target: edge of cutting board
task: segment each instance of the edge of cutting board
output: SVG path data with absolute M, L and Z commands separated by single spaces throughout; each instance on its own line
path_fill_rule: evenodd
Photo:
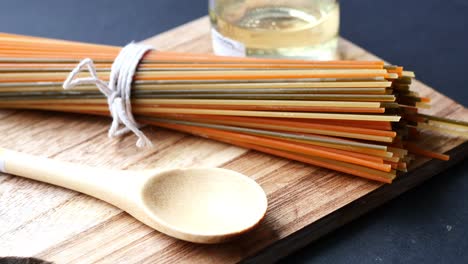
M 276 261 L 300 249 L 342 226 L 358 218 L 368 212 L 389 201 L 403 193 L 413 188 L 462 161 L 468 157 L 468 142 L 466 142 L 445 153 L 451 156 L 449 161 L 433 160 L 401 176 L 391 184 L 387 184 L 357 199 L 343 207 L 305 227 L 276 242 L 253 255 L 241 261 L 241 263 L 268 263 Z

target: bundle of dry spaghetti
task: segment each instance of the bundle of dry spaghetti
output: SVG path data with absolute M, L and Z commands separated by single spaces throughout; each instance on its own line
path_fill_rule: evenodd
M 398 66 L 386 65 L 381 61 L 306 61 L 221 57 L 209 55 L 151 51 L 146 53 L 140 62 L 132 83 L 132 112 L 138 122 L 181 131 L 290 159 L 386 183 L 391 183 L 399 171 L 406 171 L 407 165 L 414 154 L 446 160 L 448 156 L 422 149 L 410 141 L 420 136 L 417 125 L 431 127 L 460 136 L 467 135 L 467 123 L 418 114 L 418 107 L 428 107 L 429 98 L 421 97 L 409 88 L 414 74 Z M 83 58 L 91 58 L 97 70 L 97 76 L 104 81 L 108 80 L 113 61 L 121 49 L 117 47 L 5 34 L 0 34 L 0 108 L 12 108 L 62 111 L 88 114 L 109 115 L 108 101 L 95 85 L 87 84 L 77 86 L 70 90 L 65 90 L 61 87 L 68 75 Z

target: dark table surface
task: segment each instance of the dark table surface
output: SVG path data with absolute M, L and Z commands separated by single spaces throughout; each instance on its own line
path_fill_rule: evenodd
M 443 173 L 357 220 L 339 229 L 283 260 L 284 263 L 307 263 L 311 262 L 328 263 L 467 263 L 468 257 L 468 162 L 464 162 Z M 341 2 L 342 10 L 341 35 L 388 61 L 415 71 L 419 79 L 462 104 L 468 107 L 468 71 L 466 63 L 468 59 L 468 0 L 415 0 L 411 1 L 397 0 L 389 1 L 356 0 Z M 130 41 L 144 39 L 204 15 L 207 13 L 207 0 L 99 0 L 64 1 L 60 0 L 1 0 L 0 5 L 0 31 L 100 43 L 124 45 Z

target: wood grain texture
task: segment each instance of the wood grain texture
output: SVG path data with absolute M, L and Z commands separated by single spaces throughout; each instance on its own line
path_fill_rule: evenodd
M 10 111 L 0 110 L 0 146 L 20 151 L 88 165 L 122 169 L 137 169 L 157 167 L 166 168 L 197 166 L 216 166 L 236 170 L 257 180 L 268 194 L 269 206 L 266 218 L 258 228 L 231 243 L 218 245 L 199 245 L 179 241 L 161 234 L 142 224 L 115 207 L 82 194 L 45 184 L 7 175 L 0 175 L 0 255 L 34 256 L 59 263 L 145 263 L 182 262 L 227 263 L 245 261 L 272 261 L 340 226 L 466 157 L 468 152 L 463 140 L 435 135 L 428 135 L 425 143 L 436 151 L 453 151 L 453 161 L 443 163 L 421 159 L 414 163 L 412 171 L 391 185 L 386 186 L 358 178 L 213 141 L 154 127 L 147 127 L 143 130 L 157 146 L 152 150 L 141 150 L 134 147 L 135 138 L 131 134 L 119 139 L 107 139 L 107 130 L 110 120 L 102 117 L 34 111 Z M 209 26 L 206 17 L 146 40 L 161 50 L 186 51 L 201 53 L 210 52 Z M 468 110 L 450 99 L 421 83 L 416 81 L 413 87 L 423 95 L 433 98 L 433 107 L 428 113 L 468 121 Z M 345 40 L 340 39 L 341 58 L 348 59 L 377 59 L 373 55 Z

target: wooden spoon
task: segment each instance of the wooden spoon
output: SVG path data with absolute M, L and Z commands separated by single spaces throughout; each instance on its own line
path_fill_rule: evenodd
M 90 195 L 119 207 L 149 226 L 161 232 L 179 239 L 199 243 L 217 243 L 226 241 L 249 230 L 259 223 L 266 213 L 267 205 L 266 195 L 260 186 L 253 180 L 239 173 L 230 170 L 218 168 L 195 168 L 183 169 L 130 171 L 95 168 L 43 158 L 0 148 L 0 171 L 64 187 Z

